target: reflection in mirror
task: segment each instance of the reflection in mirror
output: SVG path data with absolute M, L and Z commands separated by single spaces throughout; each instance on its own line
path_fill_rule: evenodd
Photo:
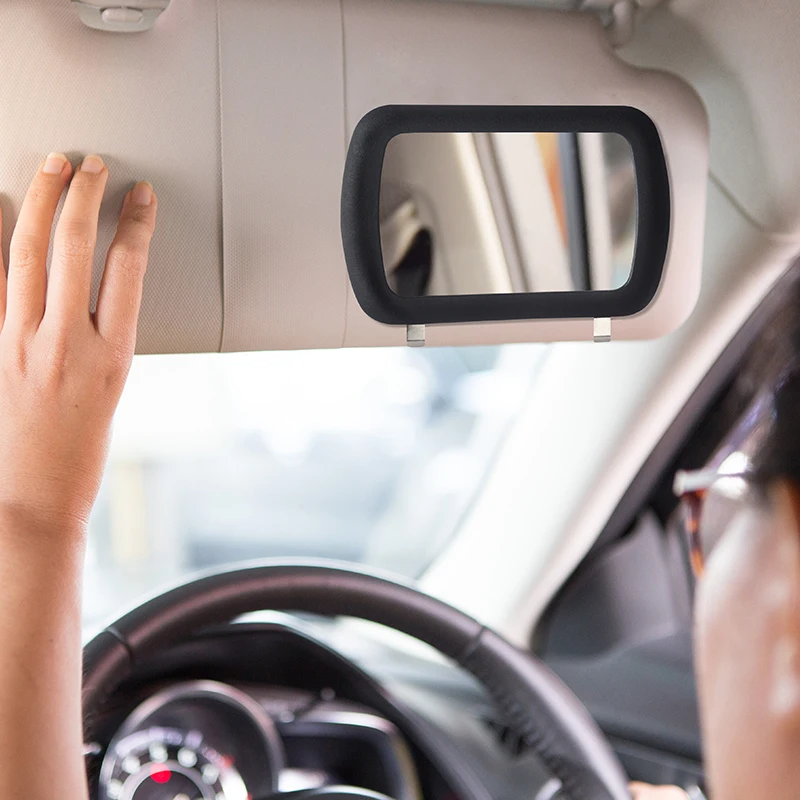
M 637 212 L 636 178 L 631 148 L 625 138 L 615 133 L 409 133 L 396 136 L 387 145 L 382 172 L 380 205 L 381 241 L 385 271 L 389 287 L 400 296 L 493 294 L 613 290 L 624 286 L 632 272 Z

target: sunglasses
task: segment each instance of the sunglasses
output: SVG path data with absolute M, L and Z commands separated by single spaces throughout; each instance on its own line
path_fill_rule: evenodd
M 752 486 L 749 473 L 745 472 L 727 474 L 714 471 L 678 471 L 675 476 L 674 492 L 681 501 L 684 526 L 688 542 L 690 560 L 695 579 L 702 576 L 708 557 L 734 519 L 752 500 Z

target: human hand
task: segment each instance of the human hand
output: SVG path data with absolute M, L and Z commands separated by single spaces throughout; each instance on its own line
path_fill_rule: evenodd
M 654 786 L 639 782 L 631 782 L 629 786 L 633 800 L 687 800 L 687 793 L 683 790 L 674 786 Z
M 8 277 L 0 268 L 0 453 L 0 534 L 28 533 L 31 524 L 54 537 L 65 528 L 82 534 L 97 494 L 105 461 L 111 422 L 132 360 L 145 269 L 156 217 L 157 201 L 148 183 L 138 183 L 125 198 L 116 235 L 108 251 L 95 314 L 90 313 L 91 280 L 99 211 L 109 171 L 97 156 L 88 156 L 73 176 L 72 166 L 62 154 L 51 154 L 38 170 L 26 195 L 11 239 Z M 54 234 L 52 263 L 48 277 L 46 266 L 51 230 L 58 201 L 69 182 L 68 193 Z

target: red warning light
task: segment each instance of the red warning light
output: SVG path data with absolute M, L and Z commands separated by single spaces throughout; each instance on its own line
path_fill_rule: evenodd
M 163 784 L 167 783 L 171 778 L 171 770 L 161 767 L 155 767 L 151 773 L 151 777 L 156 783 Z

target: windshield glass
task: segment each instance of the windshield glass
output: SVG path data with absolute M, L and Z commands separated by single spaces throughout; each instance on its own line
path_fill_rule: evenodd
M 85 624 L 92 626 L 107 620 L 140 598 L 205 568 L 266 557 L 322 557 L 377 566 L 405 576 L 418 576 L 448 541 L 489 471 L 493 456 L 530 389 L 548 348 L 538 344 L 500 347 L 385 349 L 137 357 L 116 415 L 109 461 L 91 521 L 84 593 Z

